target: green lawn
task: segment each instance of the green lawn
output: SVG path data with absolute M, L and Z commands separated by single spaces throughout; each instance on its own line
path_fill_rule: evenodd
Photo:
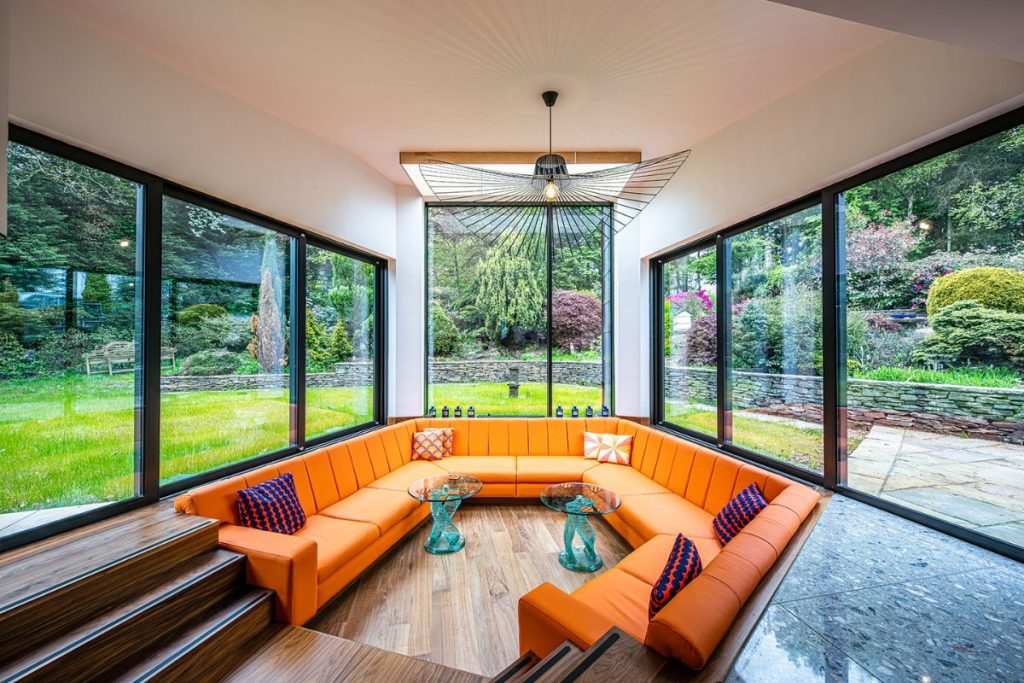
M 478 416 L 493 415 L 498 416 L 535 415 L 545 415 L 547 411 L 547 396 L 546 385 L 542 383 L 524 383 L 520 385 L 518 399 L 508 398 L 508 388 L 506 382 L 485 384 L 453 384 L 431 385 L 428 404 L 435 407 L 439 417 L 445 404 L 453 411 L 456 405 L 461 405 L 464 412 L 472 405 Z M 554 384 L 552 394 L 553 406 L 562 405 L 567 417 L 573 405 L 578 405 L 582 416 L 587 405 L 593 405 L 596 414 L 601 410 L 602 393 L 600 388 L 558 384 Z
M 981 367 L 975 368 L 961 368 L 942 370 L 931 370 L 916 368 L 881 368 L 869 371 L 852 371 L 851 378 L 883 381 L 954 385 L 963 386 L 1007 388 L 1022 387 L 1024 381 L 1018 372 L 1007 368 Z
M 743 415 L 733 414 L 733 444 L 814 471 L 820 472 L 822 468 L 823 430 L 760 419 Z M 674 424 L 714 436 L 717 432 L 716 414 L 712 411 L 702 410 L 670 403 L 666 408 L 666 420 Z M 855 444 L 851 444 L 850 450 L 855 449 Z
M 131 375 L 32 379 L 0 386 L 0 459 L 5 465 L 5 485 L 0 491 L 0 512 L 117 500 L 131 496 L 134 488 L 134 395 Z M 165 482 L 288 446 L 289 408 L 286 391 L 276 390 L 173 393 L 161 396 L 161 475 Z M 368 421 L 372 411 L 367 387 L 307 389 L 307 432 L 312 435 Z

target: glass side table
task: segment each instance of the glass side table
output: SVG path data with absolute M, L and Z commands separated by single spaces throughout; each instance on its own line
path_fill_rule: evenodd
M 619 496 L 609 489 L 596 485 L 579 482 L 569 482 L 549 486 L 541 492 L 541 500 L 544 505 L 567 515 L 563 535 L 565 547 L 559 556 L 560 563 L 568 569 L 581 572 L 593 572 L 602 566 L 603 561 L 595 549 L 596 534 L 588 517 L 605 515 L 617 510 L 621 504 Z M 583 544 L 582 548 L 574 547 L 575 536 L 579 536 Z
M 413 498 L 430 504 L 433 525 L 424 547 L 427 552 L 434 554 L 445 554 L 459 551 L 465 546 L 465 539 L 451 520 L 463 500 L 470 498 L 480 492 L 482 488 L 481 480 L 473 476 L 461 474 L 439 474 L 419 479 L 412 483 L 408 491 Z

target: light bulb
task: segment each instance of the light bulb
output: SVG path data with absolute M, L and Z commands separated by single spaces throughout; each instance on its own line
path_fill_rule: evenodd
M 122 248 L 126 248 L 130 245 L 130 241 L 127 239 L 121 239 L 118 245 Z
M 543 196 L 545 200 L 551 202 L 557 199 L 560 192 L 559 188 L 553 179 L 549 179 L 543 190 Z

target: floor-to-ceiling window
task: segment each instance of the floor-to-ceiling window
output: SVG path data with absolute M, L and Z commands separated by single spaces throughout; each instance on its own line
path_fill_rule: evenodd
M 1024 544 L 1024 110 L 1018 110 L 838 183 L 808 197 L 653 261 L 654 420 L 736 454 L 818 482 L 1012 556 L 1023 557 Z
M 468 207 L 436 205 L 427 208 L 426 290 L 427 294 L 427 377 L 426 406 L 441 415 L 446 406 L 452 416 L 458 407 L 464 416 L 472 406 L 475 415 L 525 415 L 572 414 L 574 406 L 582 416 L 589 408 L 597 414 L 610 403 L 610 339 L 611 246 L 609 206 L 547 208 L 542 206 Z
M 280 457 L 383 422 L 383 261 L 295 228 L 13 125 L 9 147 L 9 236 L 0 238 L 0 458 L 5 464 L 6 485 L 0 488 L 0 549 L 6 549 Z
M 845 256 L 839 267 L 845 270 L 845 419 L 844 424 L 847 486 L 1024 547 L 1024 126 L 1018 126 L 847 189 L 837 196 L 837 220 Z
M 374 401 L 375 373 L 376 269 L 373 263 L 329 247 L 308 244 L 306 248 L 306 302 L 305 319 L 306 389 L 305 434 L 310 439 L 374 421 Z
M 754 226 L 724 240 L 726 297 L 723 308 L 727 320 L 724 429 L 723 441 L 795 466 L 818 472 L 822 470 L 823 437 L 822 422 L 822 380 L 821 208 L 819 204 Z
M 0 239 L 0 459 L 3 463 L 4 483 L 0 490 L 0 538 L 108 503 L 133 498 L 139 492 L 136 480 L 139 439 L 135 413 L 140 376 L 136 360 L 140 355 L 140 260 L 137 216 L 139 185 L 122 177 L 12 141 L 7 150 L 9 169 L 9 235 Z

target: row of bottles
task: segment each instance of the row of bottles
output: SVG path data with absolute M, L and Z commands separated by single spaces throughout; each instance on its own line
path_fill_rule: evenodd
M 450 412 L 449 407 L 445 405 L 442 409 L 441 414 L 442 419 L 452 417 L 459 418 L 463 418 L 463 411 L 461 406 L 456 406 L 454 410 L 454 415 Z M 588 405 L 585 409 L 585 417 L 592 418 L 596 416 L 593 406 Z M 580 407 L 573 405 L 570 412 L 571 417 L 576 418 L 580 417 Z M 465 416 L 468 418 L 476 418 L 476 412 L 473 406 L 469 406 Z M 600 417 L 610 417 L 610 410 L 607 405 L 601 407 Z M 427 413 L 427 417 L 435 418 L 438 416 L 436 407 L 432 405 Z M 559 418 L 566 417 L 562 405 L 556 407 L 555 416 Z

